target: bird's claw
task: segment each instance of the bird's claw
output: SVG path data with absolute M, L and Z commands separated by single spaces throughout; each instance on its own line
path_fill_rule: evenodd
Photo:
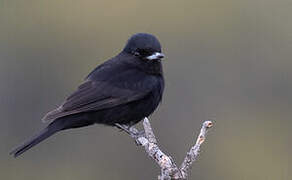
M 134 134 L 134 137 L 136 145 L 139 146 L 143 145 L 139 139 L 140 138 L 145 137 L 145 131 L 143 130 L 141 131 L 140 131 Z

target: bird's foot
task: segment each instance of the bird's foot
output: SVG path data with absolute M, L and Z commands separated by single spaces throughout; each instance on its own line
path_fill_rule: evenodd
M 145 139 L 145 134 L 144 130 L 140 131 L 139 131 L 133 126 L 125 125 L 117 123 L 114 125 L 121 130 L 126 132 L 128 134 L 133 138 L 134 138 L 137 145 L 142 145 L 139 139 L 144 137 Z

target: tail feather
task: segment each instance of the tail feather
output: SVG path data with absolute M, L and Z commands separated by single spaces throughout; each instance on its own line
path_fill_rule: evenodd
M 26 141 L 22 144 L 13 149 L 9 154 L 15 156 L 13 157 L 17 157 L 28 150 L 41 142 L 54 134 L 59 131 L 59 128 L 53 127 L 49 125 L 49 126 L 44 129 L 35 136 L 31 138 L 27 141 Z

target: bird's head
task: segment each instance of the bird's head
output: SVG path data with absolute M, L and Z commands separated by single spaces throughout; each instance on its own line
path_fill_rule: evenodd
M 139 58 L 140 59 L 151 61 L 159 60 L 165 57 L 163 53 L 161 53 L 161 46 L 157 38 L 153 35 L 145 33 L 137 33 L 130 37 L 123 51 Z

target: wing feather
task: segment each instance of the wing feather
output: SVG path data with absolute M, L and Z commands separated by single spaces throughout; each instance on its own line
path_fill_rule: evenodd
M 56 119 L 62 117 L 78 113 L 92 111 L 96 111 L 104 109 L 131 102 L 142 98 L 147 95 L 147 91 L 137 91 L 115 87 L 110 84 L 106 82 L 96 82 L 89 80 L 80 85 L 79 88 L 70 96 L 69 96 L 63 104 L 54 110 L 49 112 L 43 117 L 42 121 L 45 122 L 51 121 Z

